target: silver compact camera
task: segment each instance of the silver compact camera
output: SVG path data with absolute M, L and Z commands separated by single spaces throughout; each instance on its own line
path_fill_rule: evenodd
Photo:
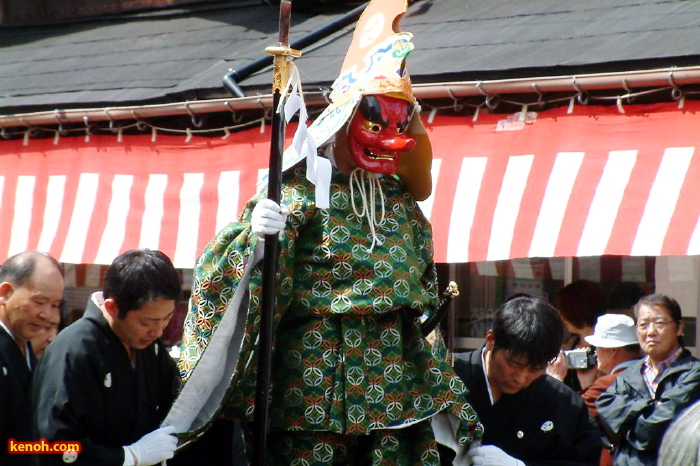
M 597 360 L 592 348 L 580 348 L 571 350 L 564 351 L 565 358 L 569 369 L 587 369 L 597 366 Z

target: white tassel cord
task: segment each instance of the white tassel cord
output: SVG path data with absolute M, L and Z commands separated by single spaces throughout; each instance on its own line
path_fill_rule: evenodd
M 377 175 L 359 168 L 357 168 L 350 173 L 350 193 L 353 211 L 357 215 L 359 219 L 366 218 L 369 226 L 372 238 L 372 243 L 367 253 L 372 253 L 375 246 L 382 244 L 377 235 L 376 229 L 382 226 L 385 220 L 385 209 L 386 199 Z M 381 206 L 381 216 L 378 222 L 376 219 L 376 196 L 378 192 Z M 356 205 L 354 193 L 355 189 L 359 192 L 362 204 L 359 209 Z

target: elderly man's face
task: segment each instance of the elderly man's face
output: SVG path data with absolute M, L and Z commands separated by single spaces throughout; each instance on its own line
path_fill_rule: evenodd
M 684 326 L 683 322 L 676 323 L 671 317 L 669 312 L 665 307 L 653 305 L 642 304 L 638 310 L 637 315 L 637 333 L 641 348 L 655 362 L 662 362 L 673 354 L 679 347 L 679 337 L 683 335 Z
M 31 280 L 23 286 L 15 286 L 7 282 L 0 283 L 0 306 L 2 306 L 2 318 L 20 344 L 42 334 L 47 323 L 55 311 L 59 309 L 62 301 L 64 284 L 62 274 L 52 265 L 38 264 Z
M 602 372 L 607 374 L 611 373 L 614 366 L 614 358 L 616 351 L 624 351 L 620 348 L 610 348 L 596 347 L 596 353 L 598 369 Z

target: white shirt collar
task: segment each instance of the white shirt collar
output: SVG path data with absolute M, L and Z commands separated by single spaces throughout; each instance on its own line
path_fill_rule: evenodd
M 31 359 L 30 355 L 32 352 L 30 345 L 28 341 L 25 341 L 25 357 L 26 363 L 31 372 L 32 369 Z M 12 338 L 15 343 L 18 343 L 13 333 L 5 323 L 0 319 L 0 325 L 8 334 Z
M 15 337 L 13 333 L 5 323 L 1 320 L 0 321 L 0 325 L 8 334 L 13 339 L 16 343 L 16 341 Z
M 485 358 L 485 346 L 482 350 L 481 355 L 482 366 L 485 380 L 490 401 L 491 405 L 494 405 L 495 402 L 490 384 L 487 373 L 487 368 Z

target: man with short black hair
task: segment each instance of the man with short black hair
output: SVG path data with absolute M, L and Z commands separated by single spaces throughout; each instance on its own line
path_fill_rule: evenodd
M 456 355 L 455 371 L 469 388 L 467 399 L 477 412 L 484 426 L 484 437 L 480 446 L 472 446 L 468 452 L 472 465 L 531 465 L 543 463 L 562 465 L 597 464 L 601 450 L 601 436 L 579 395 L 567 386 L 545 374 L 546 365 L 559 354 L 563 333 L 563 324 L 557 310 L 541 300 L 523 297 L 507 301 L 495 312 L 493 328 L 487 331 L 485 344 L 480 350 Z
M 36 370 L 32 396 L 35 408 L 35 426 L 37 437 L 50 441 L 79 441 L 83 449 L 77 456 L 48 454 L 37 456 L 43 465 L 65 462 L 106 466 L 153 465 L 172 457 L 177 444 L 173 426 L 159 427 L 171 404 L 179 381 L 174 362 L 159 337 L 173 315 L 176 303 L 181 297 L 180 279 L 169 258 L 160 251 L 143 249 L 128 251 L 116 258 L 106 272 L 103 292 L 93 293 L 83 317 L 63 330 L 46 350 Z
M 52 314 L 60 307 L 63 297 L 64 282 L 60 265 L 56 260 L 43 253 L 32 251 L 21 253 L 11 257 L 0 267 L 0 464 L 28 464 L 30 455 L 10 455 L 7 447 L 9 439 L 22 440 L 30 440 L 32 436 L 31 404 L 29 394 L 31 386 L 31 374 L 36 364 L 36 358 L 32 350 L 30 340 L 42 334 Z

